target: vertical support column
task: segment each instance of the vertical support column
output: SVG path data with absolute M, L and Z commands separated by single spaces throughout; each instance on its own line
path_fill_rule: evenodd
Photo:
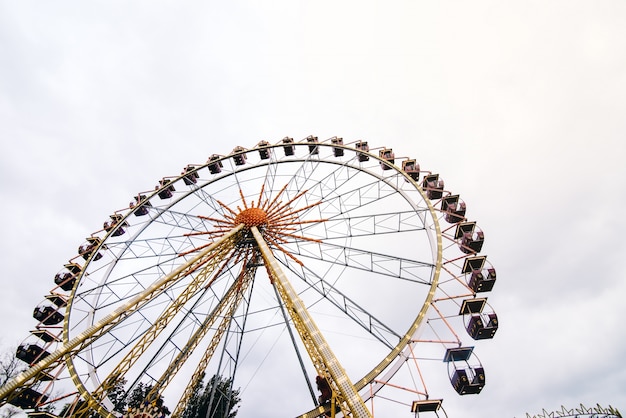
M 349 412 L 352 417 L 359 418 L 372 418 L 370 413 L 354 386 L 310 315 L 304 304 L 288 280 L 256 226 L 250 228 L 262 255 L 269 275 L 277 289 L 312 360 L 316 369 L 320 375 L 328 377 L 329 384 L 339 397 L 338 402 L 345 416 Z

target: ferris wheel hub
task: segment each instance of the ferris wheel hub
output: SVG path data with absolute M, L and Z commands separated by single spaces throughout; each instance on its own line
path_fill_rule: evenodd
M 262 209 L 253 207 L 245 209 L 238 214 L 235 218 L 235 224 L 243 224 L 249 228 L 255 226 L 260 226 L 268 224 L 268 218 L 267 213 Z

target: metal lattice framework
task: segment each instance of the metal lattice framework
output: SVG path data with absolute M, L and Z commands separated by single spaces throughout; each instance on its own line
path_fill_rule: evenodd
M 525 414 L 527 418 L 560 418 L 571 417 L 586 418 L 584 417 L 593 418 L 621 418 L 622 416 L 619 411 L 611 406 L 607 408 L 603 407 L 598 404 L 592 407 L 585 407 L 582 403 L 579 406 L 571 409 L 562 406 L 560 410 L 547 412 L 545 409 L 538 415 Z
M 443 401 L 432 393 L 430 382 L 437 388 L 446 369 L 454 391 L 462 395 L 480 393 L 485 383 L 485 371 L 474 353 L 474 345 L 493 338 L 499 323 L 484 294 L 494 287 L 496 271 L 481 253 L 484 239 L 483 231 L 465 217 L 466 207 L 460 196 L 447 191 L 439 175 L 422 169 L 412 158 L 396 157 L 390 148 L 371 149 L 363 140 L 345 144 L 337 136 L 321 142 L 314 136 L 298 142 L 287 137 L 275 144 L 261 142 L 252 149 L 236 147 L 230 155 L 212 155 L 205 163 L 188 165 L 179 176 L 163 178 L 153 191 L 139 193 L 125 210 L 118 211 L 79 247 L 79 253 L 55 275 L 55 286 L 34 314 L 39 323 L 16 354 L 30 368 L 0 390 L 0 399 L 31 411 L 47 405 L 58 405 L 56 414 L 120 416 L 125 412 L 115 404 L 120 387 L 128 394 L 141 384 L 150 388 L 145 399 L 152 409 L 162 400 L 173 409 L 172 417 L 180 417 L 204 376 L 221 375 L 242 391 L 242 416 L 288 415 L 304 417 L 327 415 L 369 417 L 381 410 L 385 416 L 402 413 L 439 414 Z M 331 392 L 318 396 L 314 382 L 326 381 Z

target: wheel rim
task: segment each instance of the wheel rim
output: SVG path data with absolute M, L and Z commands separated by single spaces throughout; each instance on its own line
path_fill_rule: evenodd
M 297 214 L 301 220 L 316 218 L 330 220 L 301 226 L 301 235 L 313 238 L 324 237 L 324 244 L 302 241 L 280 245 L 304 264 L 304 269 L 277 247 L 275 252 L 298 284 L 317 281 L 320 292 L 307 303 L 318 308 L 331 297 L 340 298 L 348 296 L 341 286 L 322 289 L 321 284 L 328 286 L 331 278 L 341 277 L 341 282 L 355 281 L 357 272 L 361 281 L 367 275 L 370 292 L 379 298 L 384 294 L 395 269 L 411 286 L 394 283 L 396 302 L 406 305 L 418 303 L 421 307 L 399 320 L 384 312 L 373 314 L 374 308 L 365 308 L 359 312 L 356 304 L 342 305 L 356 312 L 377 326 L 362 334 L 336 338 L 336 346 L 352 376 L 364 376 L 354 380 L 358 389 L 366 388 L 399 355 L 419 327 L 436 289 L 441 263 L 441 239 L 437 217 L 430 201 L 411 179 L 398 169 L 381 170 L 379 158 L 371 154 L 369 164 L 360 163 L 354 150 L 346 150 L 345 158 L 334 158 L 333 146 L 318 144 L 319 154 L 311 155 L 307 144 L 294 144 L 294 156 L 280 156 L 283 150 L 281 145 L 267 147 L 276 160 L 254 160 L 255 150 L 248 152 L 246 164 L 238 167 L 231 157 L 224 157 L 197 168 L 203 173 L 197 184 L 184 187 L 182 176 L 171 182 L 178 192 L 189 189 L 174 200 L 160 200 L 156 192 L 149 198 L 152 206 L 144 217 L 127 216 L 129 227 L 126 234 L 116 237 L 109 235 L 103 244 L 106 258 L 86 264 L 78 286 L 73 289 L 65 326 L 66 342 L 76 332 L 92 323 L 157 275 L 162 274 L 175 265 L 178 255 L 202 245 L 206 236 L 185 236 L 185 232 L 212 231 L 216 223 L 198 217 L 223 218 L 229 213 L 219 202 L 234 210 L 245 202 L 263 200 L 261 189 L 271 200 L 286 183 L 285 200 L 289 201 L 306 186 L 308 191 L 294 203 L 294 209 L 321 202 L 305 213 Z M 112 333 L 95 346 L 67 360 L 75 381 L 85 397 L 104 379 L 97 375 L 116 359 L 112 354 L 134 340 L 123 340 L 121 331 Z M 344 352 L 341 348 L 377 332 L 380 340 L 394 341 L 387 344 L 378 341 L 377 355 L 367 364 L 350 364 L 350 349 Z M 415 245 L 421 256 L 399 256 L 406 248 L 399 247 L 392 255 L 384 249 L 400 237 Z M 345 324 L 330 321 L 326 332 L 340 334 Z M 367 294 L 349 298 L 362 308 Z M 209 164 L 220 164 L 223 171 L 210 175 Z M 337 257 L 342 254 L 350 263 L 341 267 Z M 401 232 L 392 233 L 391 224 L 400 225 Z M 154 303 L 153 309 L 156 313 L 165 298 Z M 420 289 L 419 297 L 410 293 L 411 288 Z M 319 265 L 325 267 L 326 274 L 317 273 Z M 319 310 L 320 318 L 332 311 Z M 358 197 L 359 205 L 347 204 Z M 138 334 L 142 327 L 137 324 L 134 335 Z M 360 259 L 370 257 L 369 265 Z M 238 190 L 245 190 L 242 200 Z M 319 260 L 314 258 L 316 247 Z M 142 314 L 148 316 L 148 308 Z

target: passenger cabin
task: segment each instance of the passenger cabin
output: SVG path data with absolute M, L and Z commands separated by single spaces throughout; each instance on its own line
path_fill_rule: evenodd
M 184 175 L 183 180 L 186 185 L 189 185 L 196 184 L 199 177 L 195 167 L 191 165 L 187 165 L 183 170 L 182 174 Z
M 21 344 L 16 351 L 16 358 L 17 358 L 31 365 L 40 360 L 50 355 L 51 354 L 41 347 L 35 344 Z
M 466 257 L 462 271 L 466 276 L 466 280 L 468 287 L 474 291 L 474 293 L 487 292 L 492 290 L 496 280 L 496 269 L 490 266 L 485 268 L 486 259 L 485 256 Z
M 240 146 L 236 146 L 231 153 L 233 160 L 235 163 L 235 165 L 240 166 L 245 164 L 247 159 L 247 156 L 245 152 L 245 148 L 244 148 Z
M 208 164 L 208 168 L 210 173 L 213 174 L 217 174 L 221 172 L 223 167 L 223 164 L 222 164 L 220 155 L 216 154 L 214 154 L 209 157 Z
M 486 256 L 476 256 L 472 257 L 467 257 L 462 268 L 462 273 L 467 274 L 472 272 L 476 270 L 482 270 L 486 262 Z
M 467 254 L 477 253 L 481 251 L 484 241 L 484 235 L 482 231 L 476 227 L 476 222 L 463 222 L 458 224 L 455 234 L 455 238 L 459 244 L 460 250 Z
M 110 220 L 105 222 L 103 225 L 104 230 L 108 233 L 112 230 L 117 226 L 117 229 L 113 230 L 112 236 L 119 236 L 125 234 L 125 229 L 123 229 L 129 225 L 125 221 L 120 223 L 124 217 L 120 214 L 114 214 L 110 216 Z
M 282 141 L 283 144 L 283 148 L 285 156 L 290 156 L 294 155 L 295 151 L 295 148 L 293 144 L 294 142 L 293 138 L 288 137 L 284 137 Z
M 472 234 L 464 234 L 461 244 L 461 250 L 467 253 L 479 253 L 482 249 L 484 241 L 484 233 L 480 230 L 475 232 Z
M 459 195 L 453 195 L 443 198 L 442 201 L 441 206 L 444 213 L 444 219 L 449 223 L 457 223 L 465 219 L 466 207 L 465 202 L 461 201 Z
M 441 408 L 443 399 L 427 399 L 423 400 L 413 401 L 411 407 L 411 412 L 415 414 L 416 417 L 419 417 L 421 412 L 436 412 Z
M 29 418 L 59 418 L 58 416 L 52 413 L 45 411 L 35 411 L 28 413 L 27 416 Z
M 379 157 L 393 165 L 395 162 L 395 156 L 392 149 L 383 148 L 382 150 L 379 150 Z M 392 167 L 382 162 L 380 164 L 383 170 L 388 170 L 392 168 Z
M 418 181 L 419 179 L 420 167 L 416 160 L 412 159 L 407 159 L 409 160 L 404 160 L 402 163 L 402 170 L 410 176 L 414 181 Z
M 143 216 L 149 213 L 149 207 L 152 207 L 151 203 L 147 199 L 147 195 L 139 195 L 134 197 L 135 201 L 130 203 L 130 208 L 135 209 L 133 213 L 137 216 Z
M 473 339 L 477 340 L 493 338 L 498 328 L 498 321 L 496 313 L 480 314 L 472 314 L 466 327 L 467 332 Z
M 459 313 L 459 315 L 466 315 L 478 313 L 481 313 L 486 305 L 487 298 L 473 298 L 469 299 L 463 300 Z
M 448 362 L 451 383 L 456 392 L 461 395 L 472 394 L 479 394 L 485 385 L 485 374 L 482 366 L 470 366 L 468 361 L 472 355 L 473 351 L 473 347 L 459 347 L 457 348 L 449 348 L 444 357 L 444 362 Z
M 163 178 L 155 188 L 155 190 L 159 190 L 158 195 L 160 199 L 167 199 L 172 197 L 175 190 L 175 189 L 170 179 Z
M 369 160 L 369 156 L 365 153 L 370 151 L 369 150 L 369 146 L 367 142 L 365 141 L 358 141 L 355 146 L 356 149 L 364 152 L 357 152 L 358 159 L 360 162 L 364 162 Z
M 340 147 L 334 147 L 333 149 L 333 153 L 335 157 L 339 157 L 344 155 L 344 149 Z M 335 137 L 331 138 L 331 143 L 334 145 L 343 145 L 343 138 L 342 138 Z
M 496 272 L 495 268 L 491 267 L 491 268 L 480 270 L 476 270 L 472 271 L 469 281 L 469 287 L 476 293 L 487 292 L 492 290 L 496 280 Z
M 441 178 L 440 180 L 438 174 L 431 174 L 426 176 L 425 176 L 422 183 L 422 187 L 426 193 L 428 198 L 432 200 L 440 199 L 443 196 L 444 182 Z
M 63 296 L 59 294 L 53 293 L 47 295 L 44 297 L 55 305 L 60 308 L 65 307 L 67 304 L 67 299 Z
M 326 378 L 318 375 L 316 378 L 316 383 L 317 389 L 321 392 L 318 398 L 319 404 L 324 404 L 330 401 L 332 397 L 332 390 Z
M 485 339 L 489 339 L 493 338 L 498 328 L 498 324 L 497 315 L 492 311 L 485 312 L 485 307 L 487 307 L 487 298 L 472 298 L 463 301 L 459 314 L 464 316 L 464 320 L 468 334 L 475 340 Z
M 23 409 L 33 409 L 37 407 L 40 403 L 43 403 L 49 398 L 45 395 L 44 395 L 29 387 L 25 387 L 18 392 L 17 395 L 8 399 L 8 403 Z
M 79 264 L 71 262 L 64 265 L 64 267 L 71 273 L 76 275 L 81 272 L 82 268 Z
M 76 276 L 70 272 L 64 271 L 66 272 L 60 272 L 55 275 L 54 282 L 65 291 L 70 291 L 73 287 L 76 281 Z
M 452 385 L 459 395 L 473 394 L 477 394 L 481 392 L 485 384 L 485 376 L 483 368 L 469 368 L 467 369 L 456 369 L 451 379 Z
M 257 145 L 258 150 L 260 158 L 263 160 L 269 159 L 270 155 L 270 153 L 269 142 L 265 141 L 260 141 Z
M 60 341 L 60 340 L 59 336 L 53 334 L 47 330 L 45 329 L 36 329 L 30 331 L 32 335 L 33 335 L 39 338 L 43 341 L 47 343 L 49 343 L 55 341 Z
M 82 259 L 88 260 L 94 251 L 99 247 L 101 243 L 101 239 L 97 237 L 88 237 L 87 242 L 81 245 L 78 249 L 78 254 L 84 258 Z M 98 252 L 93 256 L 93 260 L 96 261 L 102 258 L 102 254 Z
M 306 139 L 309 145 L 308 146 L 309 152 L 311 155 L 315 155 L 319 154 L 318 137 L 314 136 L 308 136 Z
M 62 290 L 67 291 L 71 291 L 76 281 L 78 274 L 81 272 L 82 268 L 81 266 L 75 263 L 69 263 L 64 266 L 65 270 L 60 272 L 56 274 L 54 280 L 55 284 L 59 286 Z
M 64 316 L 53 307 L 51 306 L 39 306 L 34 309 L 33 313 L 33 317 L 37 320 L 45 325 L 56 325 L 64 320 Z

